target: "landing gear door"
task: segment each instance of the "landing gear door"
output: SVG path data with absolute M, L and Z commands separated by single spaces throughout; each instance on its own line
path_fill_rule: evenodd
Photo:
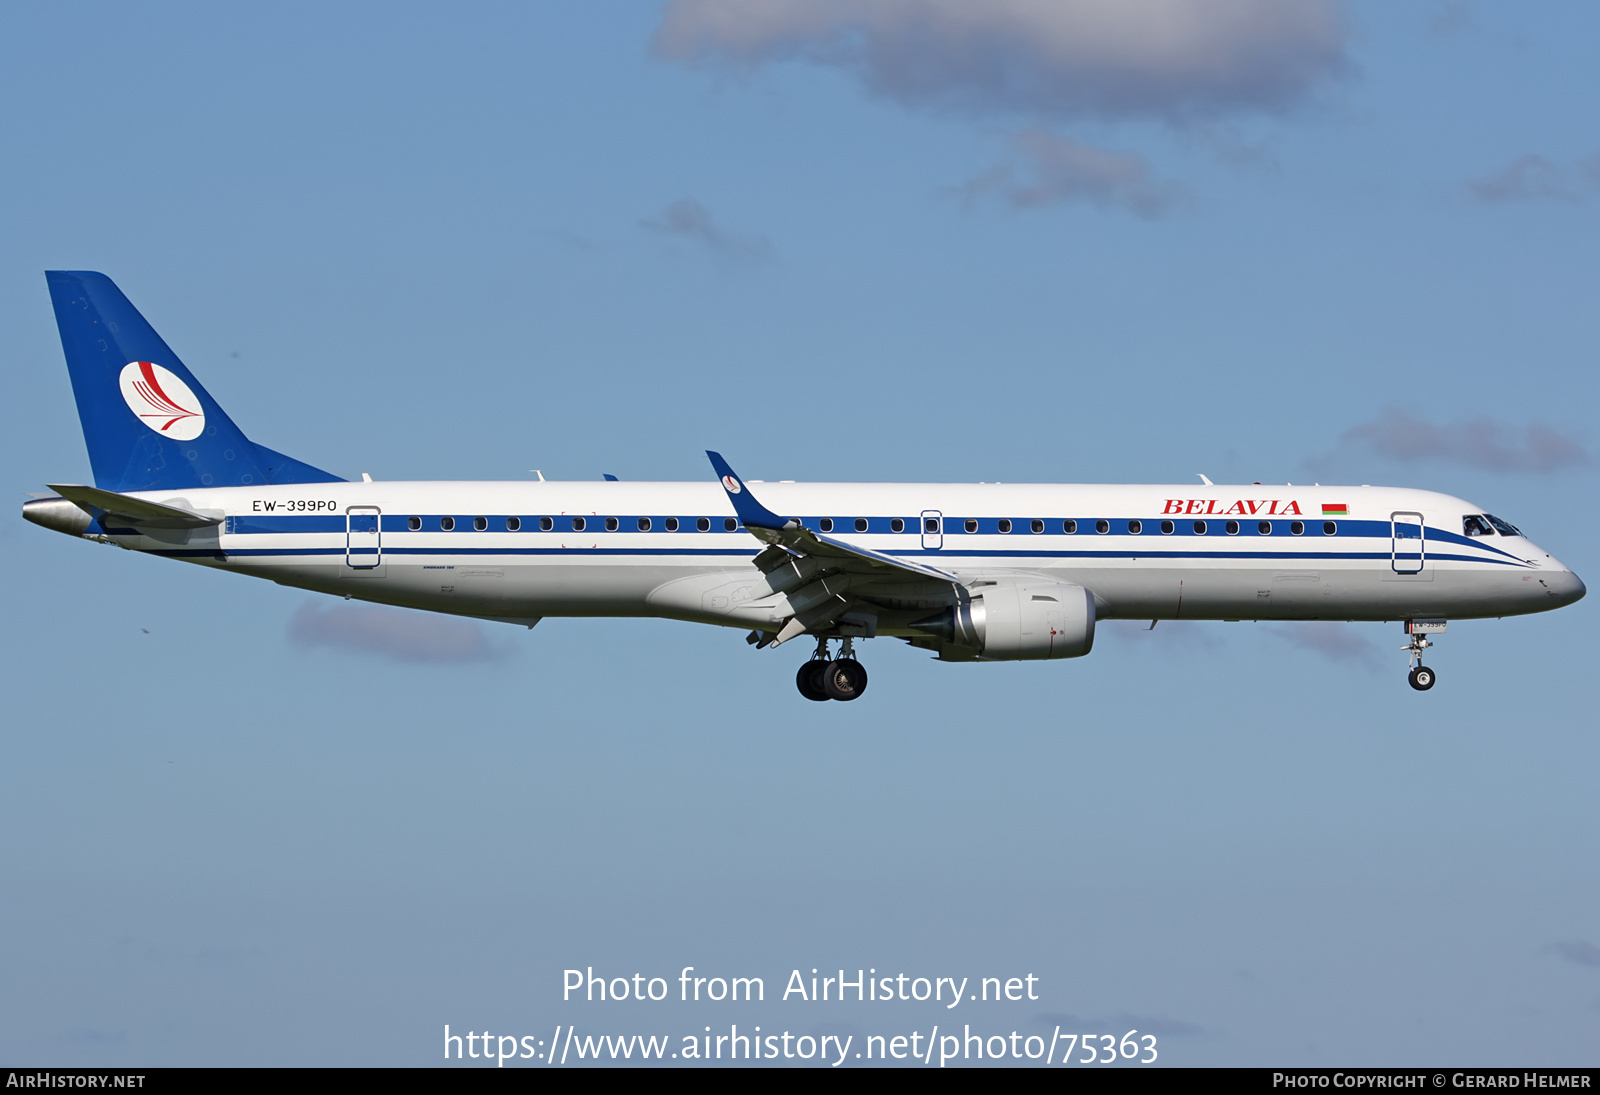
M 1398 574 L 1416 574 L 1423 570 L 1425 563 L 1425 528 L 1423 516 L 1419 513 L 1398 511 L 1391 514 L 1392 532 L 1392 569 Z
M 347 567 L 355 569 L 374 569 L 381 564 L 381 512 L 378 507 L 358 507 L 347 508 Z
M 922 547 L 926 550 L 938 550 L 942 548 L 943 539 L 942 530 L 942 512 L 935 510 L 924 510 L 921 514 L 921 537 Z

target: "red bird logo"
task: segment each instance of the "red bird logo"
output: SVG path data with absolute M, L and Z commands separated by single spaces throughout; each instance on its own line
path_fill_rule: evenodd
M 131 362 L 121 371 L 120 388 L 125 401 L 134 414 L 153 431 L 176 440 L 192 440 L 204 430 L 204 413 L 197 398 L 188 386 L 171 371 L 151 362 Z

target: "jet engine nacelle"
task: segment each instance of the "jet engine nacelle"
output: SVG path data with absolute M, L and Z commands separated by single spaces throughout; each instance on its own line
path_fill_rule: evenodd
M 1076 657 L 1088 654 L 1094 645 L 1095 603 L 1093 595 L 1084 587 L 1068 583 L 982 585 L 973 590 L 970 600 L 913 626 L 944 638 L 954 647 L 963 648 L 986 660 L 1041 660 Z M 958 650 L 941 651 L 941 657 L 961 660 Z

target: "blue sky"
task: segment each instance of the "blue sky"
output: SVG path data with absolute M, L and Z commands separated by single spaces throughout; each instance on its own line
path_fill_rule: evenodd
M 756 479 L 1377 482 L 1448 490 L 1517 523 L 1586 578 L 1596 574 L 1596 251 L 1600 190 L 1592 8 L 1234 2 L 1229 27 L 1194 18 L 1189 2 L 948 5 L 929 0 L 739 6 L 709 1 L 594 6 L 11 6 L 1 17 L 0 314 L 16 413 L 2 439 L 15 497 L 89 472 L 41 271 L 97 268 L 116 280 L 252 438 L 349 477 L 702 479 L 711 447 Z M 1455 624 L 1434 651 L 1439 687 L 1411 693 L 1395 627 L 1220 624 L 1105 628 L 1090 658 L 1057 665 L 945 666 L 888 640 L 868 645 L 873 690 L 857 704 L 808 705 L 793 694 L 793 656 L 747 649 L 738 634 L 656 621 L 548 621 L 532 632 L 411 616 L 332 629 L 316 596 L 63 539 L 14 518 L 3 530 L 9 708 L 0 737 L 0 1060 L 67 1064 L 429 1064 L 452 1029 L 690 1032 L 709 1022 L 890 1033 L 942 1021 L 927 1006 L 583 1009 L 559 1002 L 563 968 L 675 974 L 684 964 L 781 981 L 811 966 L 966 976 L 1039 974 L 1042 1000 L 984 1013 L 986 1030 L 1158 1029 L 1164 1062 L 1197 1064 L 1592 1064 L 1600 1041 L 1600 902 L 1588 600 L 1551 616 Z

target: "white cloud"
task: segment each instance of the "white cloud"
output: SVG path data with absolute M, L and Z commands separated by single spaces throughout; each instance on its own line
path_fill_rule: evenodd
M 1571 963 L 1590 967 L 1600 967 L 1600 947 L 1581 939 L 1550 943 L 1546 949 L 1553 951 Z
M 685 197 L 672 202 L 656 215 L 640 222 L 642 227 L 665 235 L 688 239 L 704 245 L 723 258 L 745 261 L 760 261 L 772 256 L 771 244 L 763 237 L 746 235 L 732 232 L 718 225 L 707 208 L 693 198 Z
M 876 94 L 913 106 L 1053 120 L 1147 118 L 1180 121 L 1286 108 L 1350 66 L 1345 54 L 1345 19 L 1337 0 L 764 0 L 672 0 L 655 35 L 653 47 L 659 57 L 691 64 L 755 65 L 794 58 L 848 71 Z
M 1346 624 L 1328 621 L 1301 621 L 1276 625 L 1271 628 L 1272 633 L 1293 647 L 1337 661 L 1355 663 L 1370 669 L 1381 667 L 1381 653 L 1373 643 Z
M 1147 161 L 1134 154 L 1097 148 L 1035 128 L 1011 138 L 1012 158 L 971 180 L 959 189 L 970 198 L 997 192 L 1013 207 L 1027 209 L 1056 203 L 1079 202 L 1124 209 L 1147 219 L 1162 216 L 1186 196 L 1180 186 L 1153 178 Z
M 494 661 L 504 656 L 505 651 L 491 644 L 477 621 L 442 615 L 354 602 L 342 602 L 321 607 L 314 603 L 303 604 L 290 621 L 289 640 L 302 647 L 331 647 L 413 663 L 456 663 Z
M 1539 154 L 1524 154 L 1497 171 L 1469 183 L 1468 188 L 1480 200 L 1491 203 L 1522 201 L 1548 201 L 1576 204 L 1600 192 L 1600 155 L 1565 167 Z
M 1518 428 L 1486 418 L 1437 425 L 1392 408 L 1373 421 L 1353 427 L 1342 436 L 1343 442 L 1363 444 L 1381 456 L 1404 461 L 1440 460 L 1492 471 L 1513 472 L 1547 472 L 1589 463 L 1589 453 L 1576 437 L 1537 422 Z

